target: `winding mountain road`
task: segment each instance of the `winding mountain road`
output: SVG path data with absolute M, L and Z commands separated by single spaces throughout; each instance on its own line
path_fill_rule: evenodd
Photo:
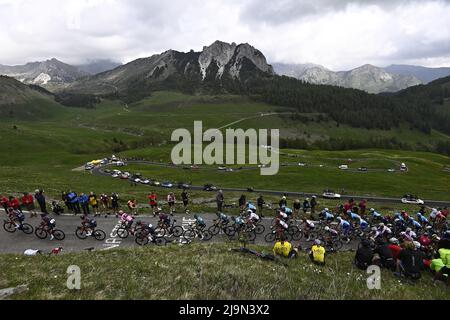
M 277 195 L 279 196 L 285 194 L 288 196 L 296 197 L 310 197 L 318 193 L 306 192 L 297 192 L 277 190 L 259 189 L 254 189 L 253 193 L 272 195 Z M 361 200 L 365 199 L 372 202 L 395 203 L 400 203 L 400 199 L 392 197 L 383 197 L 359 195 L 342 195 L 341 198 L 345 200 L 352 199 L 357 200 Z M 140 160 L 128 160 L 127 164 L 140 164 L 163 167 L 174 168 L 172 165 L 156 162 Z M 450 207 L 450 201 L 433 200 L 429 199 L 423 199 L 426 206 L 446 207 Z M 103 171 L 104 167 L 98 166 L 91 171 L 93 175 L 110 176 L 110 174 Z M 235 192 L 248 192 L 248 188 L 238 188 L 223 187 L 219 188 L 224 191 Z M 194 185 L 190 187 L 193 190 L 203 190 L 203 186 Z M 259 169 L 258 167 L 245 167 L 241 170 L 252 170 Z M 183 167 L 175 167 L 181 169 Z M 205 184 L 209 183 L 207 180 Z M 205 168 L 205 169 L 210 170 L 209 168 Z

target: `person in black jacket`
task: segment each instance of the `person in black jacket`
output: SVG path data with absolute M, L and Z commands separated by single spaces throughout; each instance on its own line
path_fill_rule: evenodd
M 246 203 L 246 197 L 243 193 L 243 195 L 241 195 L 238 201 L 238 203 L 240 210 L 241 213 L 244 212 Z
M 265 203 L 264 199 L 262 195 L 261 194 L 257 200 L 257 204 L 259 211 L 259 213 L 260 217 L 264 217 L 263 212 L 264 205 Z
M 423 256 L 416 248 L 413 242 L 404 242 L 404 248 L 399 254 L 397 261 L 397 266 L 395 275 L 400 276 L 404 275 L 404 276 L 413 280 L 417 280 L 421 278 L 421 272 L 424 268 L 423 260 Z
M 44 194 L 43 195 L 44 191 L 42 190 L 36 190 L 35 194 L 35 198 L 39 205 L 42 213 L 47 214 L 48 214 L 46 207 L 46 200 Z
M 381 238 L 377 238 L 376 248 L 375 251 L 379 256 L 381 260 L 381 265 L 384 267 L 393 271 L 395 271 L 396 265 L 396 263 L 393 257 L 392 251 L 390 249 L 387 243 Z
M 365 270 L 371 265 L 373 260 L 374 254 L 373 250 L 372 250 L 370 241 L 363 239 L 361 243 L 360 244 L 355 256 L 355 260 L 354 261 L 356 266 L 360 269 Z

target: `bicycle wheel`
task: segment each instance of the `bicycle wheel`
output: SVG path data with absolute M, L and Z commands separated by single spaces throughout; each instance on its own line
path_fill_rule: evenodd
M 155 229 L 155 233 L 157 237 L 164 237 L 166 233 L 166 230 L 164 228 L 158 227 Z M 138 231 L 136 234 L 139 233 Z
M 256 226 L 256 227 L 254 231 L 255 231 L 255 233 L 259 235 L 264 233 L 265 229 L 264 225 L 260 224 L 259 224 L 257 225 Z
M 46 239 L 48 235 L 48 232 L 44 229 L 41 227 L 40 227 L 35 230 L 35 235 L 40 239 Z
M 122 227 L 117 230 L 117 236 L 122 239 L 124 239 L 128 237 L 129 236 L 129 232 L 126 228 Z
M 203 231 L 202 230 L 201 236 L 201 240 L 203 241 L 207 241 L 211 240 L 213 236 L 212 233 L 207 230 Z
M 224 231 L 227 236 L 231 237 L 235 235 L 236 231 L 236 229 L 232 226 L 227 226 Z
M 196 232 L 194 230 L 190 229 L 187 230 L 183 233 L 183 237 L 188 240 L 192 240 L 193 239 L 196 237 Z
M 149 240 L 147 236 L 144 236 L 140 233 L 139 232 L 136 236 L 135 241 L 138 245 L 143 246 L 148 244 Z
M 287 234 L 288 232 L 291 236 L 292 235 L 296 234 L 299 230 L 299 228 L 297 226 L 293 225 L 292 225 L 288 227 Z
M 21 225 L 23 226 L 22 227 L 21 229 L 24 233 L 28 235 L 33 233 L 34 229 L 33 228 L 30 224 L 25 223 Z
M 266 242 L 271 243 L 275 241 L 275 233 L 272 232 L 267 234 L 266 235 L 264 238 Z
M 105 239 L 106 237 L 106 233 L 102 230 L 98 229 L 94 231 L 93 235 L 96 240 L 101 241 Z
M 165 246 L 167 243 L 166 239 L 162 237 L 157 237 L 155 240 L 155 244 L 158 246 Z
M 61 230 L 56 229 L 53 231 L 53 235 L 57 240 L 61 241 L 65 239 L 65 233 Z
M 76 230 L 75 234 L 79 239 L 84 240 L 87 238 L 87 233 L 85 229 L 84 228 L 78 227 Z
M 217 235 L 220 231 L 220 227 L 218 225 L 214 225 L 212 226 L 208 229 L 210 233 L 211 232 L 213 235 Z
M 291 242 L 292 240 L 292 235 L 290 233 L 286 232 L 284 234 L 285 239 L 287 242 Z
M 173 236 L 177 237 L 177 238 L 182 236 L 184 231 L 182 227 L 180 226 L 176 226 L 174 227 L 173 227 L 171 231 L 173 235 Z
M 302 239 L 303 237 L 303 231 L 301 229 L 297 229 L 299 230 L 294 234 L 292 236 L 293 240 L 298 241 Z
M 8 221 L 4 221 L 3 227 L 5 231 L 10 232 L 8 233 L 13 233 L 17 231 L 15 224 L 12 222 Z

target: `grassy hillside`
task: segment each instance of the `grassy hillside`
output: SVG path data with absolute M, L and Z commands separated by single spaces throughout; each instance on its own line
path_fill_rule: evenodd
M 161 92 L 145 100 L 131 105 L 105 100 L 94 110 L 59 107 L 60 112 L 53 113 L 54 118 L 43 121 L 25 121 L 6 119 L 0 124 L 0 138 L 5 142 L 0 160 L 0 175 L 2 179 L 2 192 L 19 192 L 42 187 L 50 194 L 57 195 L 63 190 L 74 188 L 78 190 L 117 191 L 123 194 L 143 193 L 149 189 L 141 187 L 131 190 L 126 182 L 71 171 L 89 161 L 116 153 L 128 157 L 139 157 L 169 163 L 172 145 L 168 142 L 172 130 L 183 127 L 191 129 L 194 121 L 202 119 L 206 128 L 231 126 L 237 128 L 281 128 L 281 134 L 286 136 L 310 135 L 311 140 L 325 138 L 329 136 L 355 136 L 364 139 L 369 135 L 378 135 L 377 131 L 339 127 L 328 127 L 326 122 L 305 124 L 286 118 L 286 110 L 234 96 L 188 96 L 177 93 Z M 231 187 L 248 187 L 313 192 L 320 192 L 325 188 L 344 189 L 348 193 L 373 195 L 400 196 L 408 192 L 432 199 L 448 199 L 449 172 L 443 170 L 450 162 L 448 157 L 425 152 L 365 150 L 351 151 L 311 151 L 289 150 L 299 158 L 281 157 L 283 163 L 306 162 L 308 167 L 283 167 L 276 178 L 267 183 L 267 178 L 261 177 L 258 170 L 230 173 L 217 172 L 216 166 L 200 172 L 143 166 L 129 168 L 154 178 L 190 181 L 200 184 L 208 182 Z M 436 132 L 429 136 L 405 128 L 401 136 L 412 144 L 429 144 L 433 140 L 450 140 L 448 136 Z M 355 160 L 350 167 L 356 169 L 361 166 L 379 170 L 367 173 L 338 171 L 337 166 L 346 162 L 349 157 Z M 406 162 L 411 169 L 408 174 L 388 173 L 387 168 L 397 168 L 401 162 Z M 380 135 L 387 136 L 401 134 L 397 131 L 379 131 Z M 261 113 L 266 115 L 273 112 L 282 114 L 261 117 Z
M 358 299 L 450 299 L 450 292 L 441 283 L 433 284 L 431 275 L 427 274 L 416 284 L 401 282 L 388 271 L 383 271 L 381 279 L 381 290 L 368 290 L 366 284 L 367 274 L 352 267 L 353 252 L 328 256 L 327 267 L 319 267 L 312 264 L 303 252 L 297 260 L 282 260 L 284 264 L 261 260 L 253 256 L 230 251 L 238 244 L 215 244 L 203 245 L 199 244 L 190 246 L 151 247 L 101 252 L 70 254 L 51 257 L 47 256 L 29 257 L 13 255 L 3 255 L 0 261 L 0 288 L 28 284 L 30 291 L 13 299 L 208 299 L 335 299 L 339 300 Z M 66 288 L 66 271 L 69 265 L 78 265 L 81 269 L 81 291 L 71 291 Z M 255 247 L 268 253 L 271 248 Z

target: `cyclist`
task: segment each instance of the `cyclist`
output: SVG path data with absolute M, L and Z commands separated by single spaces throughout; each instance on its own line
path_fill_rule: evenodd
M 94 218 L 90 219 L 87 215 L 83 215 L 82 217 L 81 215 L 82 223 L 83 227 L 86 227 L 87 235 L 87 236 L 91 236 L 97 226 L 97 223 L 95 219 Z
M 352 222 L 356 222 L 355 223 L 361 219 L 361 216 L 354 212 L 350 210 L 348 210 L 347 213 L 347 215 Z
M 406 231 L 400 233 L 400 234 L 404 239 L 406 241 L 414 241 L 417 236 L 415 232 L 410 228 L 407 228 Z
M 159 218 L 159 223 L 163 229 L 168 229 L 170 227 L 171 223 L 171 219 L 170 215 L 168 215 L 164 213 L 160 212 L 158 216 Z
M 195 222 L 194 223 L 196 228 L 201 229 L 199 230 L 203 230 L 206 226 L 206 224 L 203 218 L 197 215 L 194 215 Z
M 348 243 L 350 240 L 348 236 L 348 235 L 351 229 L 351 224 L 347 221 L 343 219 L 340 217 L 338 217 L 337 219 L 337 223 L 338 221 L 340 227 L 342 228 L 343 234 L 347 241 Z
M 304 234 L 306 238 L 306 241 L 310 241 L 313 239 L 310 239 L 310 231 L 313 230 L 314 230 L 315 226 L 314 222 L 310 220 L 306 219 L 306 217 L 305 216 L 302 220 L 302 222 L 304 226 Z
M 409 217 L 408 221 L 409 225 L 410 225 L 418 231 L 422 229 L 422 224 L 414 219 L 413 217 Z
M 392 234 L 392 230 L 383 223 L 381 223 L 378 225 L 377 232 L 377 236 L 374 238 L 378 238 L 378 236 L 384 237 L 388 237 Z
M 429 225 L 429 220 L 420 212 L 417 213 L 417 218 L 419 222 L 423 225 Z
M 319 217 L 327 222 L 329 222 L 333 221 L 335 217 L 334 216 L 327 207 L 319 214 Z
M 42 220 L 47 229 L 47 230 L 51 236 L 50 239 L 51 240 L 55 239 L 54 238 L 53 231 L 56 226 L 56 220 L 52 218 L 51 218 L 46 214 L 44 214 L 40 217 L 42 217 Z
M 247 214 L 249 210 L 250 211 L 251 211 L 256 214 L 257 210 L 256 206 L 251 203 L 252 202 L 247 202 L 246 204 Z
M 230 222 L 230 217 L 226 215 L 223 213 L 217 213 L 217 215 L 221 224 L 225 226 L 226 225 Z
M 260 218 L 256 213 L 251 210 L 248 210 L 247 213 L 247 224 L 254 229 L 256 228 L 256 224 L 259 222 Z
M 156 230 L 152 224 L 142 224 L 142 228 L 141 230 L 147 235 L 150 242 L 154 242 L 156 237 Z
M 292 217 L 293 216 L 293 212 L 292 209 L 288 208 L 289 207 L 285 207 L 281 209 L 282 212 L 286 214 L 288 219 Z
M 121 223 L 126 227 L 124 228 L 131 229 L 133 223 L 135 218 L 131 215 L 128 214 L 121 210 L 120 212 L 119 210 L 120 219 Z
M 379 213 L 373 208 L 370 209 L 370 214 L 374 220 L 378 220 L 381 219 L 382 215 Z
M 23 223 L 25 220 L 25 215 L 21 212 L 12 208 L 8 208 L 8 216 L 10 220 L 11 221 L 15 224 L 15 228 L 21 230 L 23 225 Z
M 359 220 L 359 228 L 362 233 L 364 233 L 369 227 L 369 223 L 363 219 L 361 217 Z

